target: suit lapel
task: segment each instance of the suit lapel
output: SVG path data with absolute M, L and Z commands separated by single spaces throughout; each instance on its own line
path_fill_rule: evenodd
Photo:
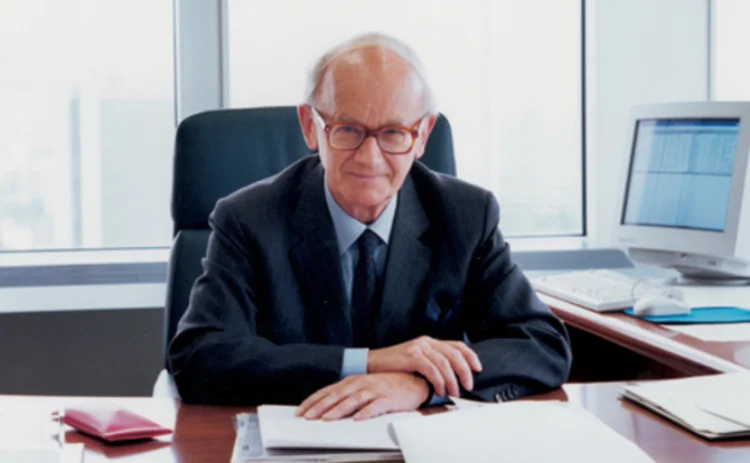
M 376 341 L 380 346 L 392 338 L 389 333 L 403 333 L 410 324 L 413 313 L 418 304 L 423 284 L 429 274 L 432 255 L 431 249 L 424 243 L 425 233 L 429 230 L 430 224 L 420 202 L 411 178 L 407 178 L 399 193 L 398 205 L 389 242 L 387 262 L 385 271 L 382 296 L 376 328 Z
M 332 221 L 328 212 L 324 194 L 322 165 L 317 165 L 301 186 L 299 201 L 291 223 L 298 235 L 298 240 L 291 248 L 289 257 L 301 290 L 306 308 L 319 312 L 312 315 L 320 320 L 320 327 L 328 344 L 348 346 L 353 345 L 351 318 L 343 283 L 338 246 Z

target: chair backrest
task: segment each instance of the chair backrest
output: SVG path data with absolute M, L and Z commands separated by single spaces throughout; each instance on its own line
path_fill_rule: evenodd
M 168 344 L 174 335 L 179 321 L 187 307 L 192 286 L 202 272 L 201 260 L 205 255 L 209 234 L 208 217 L 218 200 L 238 189 L 279 172 L 296 160 L 311 153 L 304 142 L 294 106 L 244 109 L 234 109 L 210 111 L 194 115 L 182 121 L 177 128 L 175 145 L 171 212 L 174 224 L 174 236 L 168 268 L 164 331 L 164 353 L 166 358 Z M 444 116 L 440 115 L 431 135 L 421 161 L 433 170 L 455 175 L 455 165 L 450 124 Z

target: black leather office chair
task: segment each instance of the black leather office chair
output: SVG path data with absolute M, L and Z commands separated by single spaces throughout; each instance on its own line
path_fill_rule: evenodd
M 201 260 L 205 255 L 209 235 L 208 218 L 218 199 L 240 188 L 278 172 L 299 158 L 311 154 L 302 137 L 295 106 L 209 111 L 189 117 L 180 123 L 176 133 L 171 211 L 174 224 L 174 235 L 168 270 L 164 326 L 164 352 L 166 365 L 168 343 L 175 334 L 178 322 L 186 309 L 192 285 L 202 272 Z M 450 125 L 446 118 L 440 114 L 421 161 L 433 170 L 455 175 L 455 165 Z M 162 372 L 155 388 L 163 390 L 164 372 Z

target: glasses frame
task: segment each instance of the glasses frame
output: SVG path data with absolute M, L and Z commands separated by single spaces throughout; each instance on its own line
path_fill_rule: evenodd
M 320 111 L 315 108 L 310 106 L 314 121 L 316 121 L 326 133 L 326 137 L 328 145 L 335 149 L 351 151 L 357 150 L 362 146 L 368 137 L 373 136 L 380 149 L 387 154 L 396 155 L 402 155 L 407 154 L 412 151 L 423 125 L 426 115 L 419 120 L 417 129 L 396 125 L 385 125 L 372 130 L 362 124 L 354 122 L 348 122 L 328 123 L 323 117 Z M 362 129 L 364 136 L 359 144 L 355 147 L 345 149 L 333 146 L 330 141 L 331 132 L 336 128 L 343 126 L 354 126 Z M 390 129 L 396 129 L 405 131 L 411 133 L 411 142 L 408 148 L 404 151 L 391 151 L 384 149 L 380 142 L 379 135 L 382 132 Z

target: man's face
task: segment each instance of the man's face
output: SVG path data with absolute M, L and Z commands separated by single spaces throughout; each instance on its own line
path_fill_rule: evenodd
M 387 126 L 399 126 L 420 131 L 410 150 L 403 154 L 390 154 L 382 150 L 374 136 L 367 137 L 359 148 L 347 150 L 334 148 L 329 144 L 328 133 L 313 118 L 311 108 L 303 105 L 299 110 L 304 134 L 310 148 L 318 149 L 328 185 L 335 200 L 348 214 L 362 222 L 369 223 L 378 217 L 392 197 L 397 194 L 415 159 L 422 156 L 427 138 L 436 119 L 431 115 L 422 122 L 424 113 L 423 85 L 408 63 L 392 52 L 378 48 L 365 48 L 350 52 L 335 59 L 329 67 L 316 95 L 316 108 L 328 125 L 339 123 L 359 124 L 371 130 Z

